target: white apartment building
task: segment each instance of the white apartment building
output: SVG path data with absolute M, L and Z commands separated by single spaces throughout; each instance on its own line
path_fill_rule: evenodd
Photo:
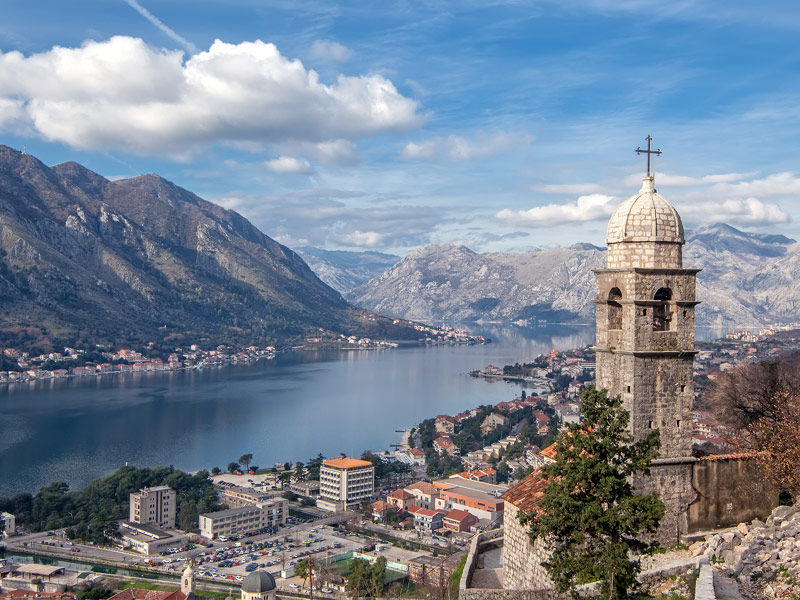
M 365 498 L 371 498 L 374 494 L 374 466 L 371 462 L 352 458 L 339 458 L 328 460 L 323 462 L 320 469 L 320 496 L 316 503 L 318 507 L 335 512 L 357 507 L 361 500 Z
M 258 531 L 267 527 L 274 528 L 281 524 L 285 523 L 288 515 L 288 500 L 281 498 L 273 498 L 256 504 L 252 506 L 246 506 L 200 515 L 199 520 L 200 535 L 208 540 L 217 539 L 221 536 L 227 536 Z
M 15 521 L 15 517 L 13 514 L 5 512 L 0 512 L 0 538 L 11 536 L 15 534 L 16 530 Z
M 144 488 L 138 492 L 130 493 L 129 522 L 137 524 L 151 524 L 162 529 L 174 529 L 176 513 L 176 492 L 168 486 L 159 486 L 150 488 Z

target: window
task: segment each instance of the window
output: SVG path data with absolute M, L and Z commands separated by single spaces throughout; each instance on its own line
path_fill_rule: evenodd
M 608 309 L 608 330 L 618 330 L 622 329 L 622 307 L 619 302 L 622 298 L 622 294 L 618 287 L 614 287 L 609 291 L 607 303 Z
M 672 299 L 672 291 L 668 288 L 659 288 L 654 295 L 654 300 L 659 303 L 654 306 L 653 321 L 653 331 L 667 331 L 671 329 L 671 315 L 669 303 Z

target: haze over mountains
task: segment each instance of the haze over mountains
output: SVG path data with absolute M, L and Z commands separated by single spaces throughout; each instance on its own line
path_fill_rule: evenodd
M 153 174 L 112 182 L 72 161 L 49 168 L 33 157 L 0 145 L 0 345 L 13 345 L 31 336 L 40 338 L 43 350 L 49 342 L 116 340 L 146 341 L 189 332 L 191 339 L 210 339 L 217 343 L 234 341 L 253 343 L 283 340 L 320 328 L 335 332 L 399 338 L 414 336 L 409 329 L 393 325 L 391 320 L 351 306 L 337 292 L 322 282 L 296 253 L 263 234 L 240 215 L 207 201 Z
M 546 320 L 592 322 L 594 318 L 595 277 L 592 270 L 606 266 L 605 250 L 583 242 L 569 247 L 523 253 L 494 253 L 480 254 L 460 245 L 431 245 L 415 251 L 358 288 L 337 287 L 354 303 L 389 315 L 430 322 Z M 746 233 L 724 224 L 717 224 L 688 233 L 683 264 L 703 269 L 698 277 L 698 325 L 750 326 L 796 322 L 800 301 L 800 244 L 784 236 Z M 340 263 L 335 281 L 345 281 L 347 266 Z M 323 278 L 330 275 L 334 268 L 329 264 Z

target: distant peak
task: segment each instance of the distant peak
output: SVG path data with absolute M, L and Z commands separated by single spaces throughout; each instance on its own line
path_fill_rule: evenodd
M 579 242 L 581 243 L 576 243 L 568 247 L 571 250 L 588 251 L 593 250 L 598 251 L 602 251 L 606 248 L 599 247 L 587 242 Z

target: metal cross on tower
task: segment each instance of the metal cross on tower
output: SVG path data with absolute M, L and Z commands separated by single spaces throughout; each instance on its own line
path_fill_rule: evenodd
M 659 149 L 655 150 L 651 150 L 651 144 L 652 138 L 649 134 L 646 139 L 647 143 L 647 150 L 644 150 L 639 147 L 636 151 L 637 154 L 641 154 L 643 153 L 647 154 L 647 176 L 651 177 L 650 160 L 651 155 L 661 155 L 662 151 Z

